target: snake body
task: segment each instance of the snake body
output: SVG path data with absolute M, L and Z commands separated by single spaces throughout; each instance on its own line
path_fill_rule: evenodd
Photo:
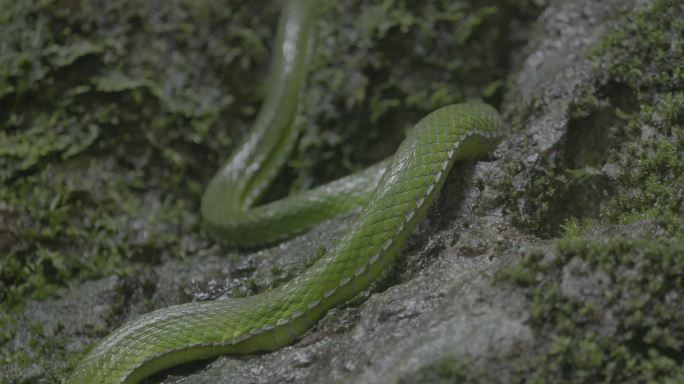
M 295 116 L 315 38 L 314 29 L 318 0 L 288 0 L 283 9 L 278 29 L 269 91 L 252 130 L 237 151 L 211 181 L 202 200 L 202 214 L 209 231 L 224 242 L 241 245 L 251 245 L 275 241 L 305 230 L 319 221 L 363 207 L 351 229 L 339 242 L 303 274 L 279 287 L 250 297 L 182 304 L 161 309 L 144 315 L 120 327 L 91 350 L 75 369 L 68 384 L 92 384 L 136 383 L 156 372 L 181 363 L 226 354 L 247 354 L 258 351 L 272 351 L 291 343 L 315 324 L 327 310 L 348 300 L 364 289 L 394 262 L 416 224 L 420 222 L 443 184 L 452 165 L 459 159 L 478 159 L 492 150 L 501 137 L 501 122 L 497 112 L 486 104 L 460 104 L 443 107 L 427 115 L 409 132 L 392 159 L 345 178 L 274 203 L 253 207 L 283 164 L 297 134 Z

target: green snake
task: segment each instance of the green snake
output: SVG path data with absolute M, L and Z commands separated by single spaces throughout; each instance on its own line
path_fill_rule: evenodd
M 181 363 L 228 354 L 247 354 L 259 351 L 272 351 L 291 343 L 308 330 L 330 309 L 352 298 L 376 279 L 394 262 L 417 223 L 421 221 L 442 186 L 453 163 L 460 159 L 477 159 L 487 154 L 496 146 L 502 135 L 501 121 L 497 112 L 490 106 L 477 103 L 445 106 L 427 115 L 412 129 L 391 159 L 358 173 L 276 202 L 254 207 L 285 161 L 298 133 L 296 119 L 299 98 L 303 90 L 315 37 L 314 27 L 321 0 L 287 0 L 281 13 L 277 34 L 268 92 L 252 129 L 239 148 L 213 178 L 202 199 L 201 213 L 208 229 L 218 240 L 235 245 L 252 245 L 277 241 L 306 230 L 318 222 L 343 214 L 360 210 L 358 218 L 344 237 L 302 274 L 281 286 L 250 297 L 183 304 L 160 309 L 142 316 L 120 327 L 93 348 L 74 370 L 68 382 L 74 384 L 136 383 L 157 372 Z

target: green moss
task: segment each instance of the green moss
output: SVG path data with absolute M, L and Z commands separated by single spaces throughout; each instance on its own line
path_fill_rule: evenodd
M 620 192 L 606 207 L 604 214 L 607 220 L 621 223 L 632 222 L 641 218 L 658 218 L 666 221 L 671 216 L 681 215 L 684 198 L 684 163 L 681 156 L 684 146 L 684 93 L 659 95 L 657 105 L 644 105 L 641 112 L 632 119 L 629 129 L 637 135 L 644 136 L 645 140 L 628 144 L 612 155 L 611 163 L 621 171 L 615 176 L 615 182 Z
M 66 351 L 71 341 L 66 337 L 54 336 L 49 338 L 43 337 L 45 333 L 53 334 L 55 330 L 46 331 L 36 323 L 32 323 L 27 326 L 0 312 L 0 345 L 10 342 L 15 338 L 15 333 L 20 332 L 22 344 L 12 343 L 12 348 L 0 348 L 0 365 L 3 369 L 3 379 L 8 378 L 8 383 L 58 383 L 68 367 L 68 363 L 75 355 L 69 355 Z M 40 369 L 40 365 L 47 361 L 54 365 L 54 369 L 48 372 Z M 14 377 L 22 379 L 12 381 Z
M 472 379 L 468 366 L 469 364 L 460 360 L 450 357 L 446 357 L 434 363 L 421 368 L 415 372 L 400 377 L 397 381 L 398 384 L 419 383 L 447 384 L 450 383 L 461 383 Z
M 602 207 L 599 217 L 593 220 L 570 220 L 563 225 L 564 235 L 556 243 L 556 249 L 552 254 L 532 253 L 522 262 L 502 270 L 500 278 L 527 289 L 531 302 L 531 323 L 542 341 L 544 352 L 519 363 L 527 382 L 660 382 L 683 374 L 680 368 L 684 360 L 684 328 L 681 323 L 682 314 L 681 307 L 673 304 L 682 300 L 684 268 L 684 160 L 680 155 L 684 150 L 683 93 L 662 96 L 659 104 L 644 108 L 634 115 L 626 128 L 636 134 L 640 127 L 654 128 L 655 136 L 646 140 L 629 142 L 611 151 L 608 162 L 615 170 L 612 175 L 611 190 L 615 191 Z
M 516 159 L 506 165 L 505 177 L 501 179 L 496 187 L 501 191 L 498 202 L 505 210 L 513 225 L 525 231 L 530 232 L 541 238 L 553 238 L 562 233 L 563 226 L 566 221 L 578 217 L 585 219 L 592 219 L 603 197 L 608 193 L 604 175 L 595 166 L 587 165 L 576 168 L 567 166 L 561 159 L 550 160 L 540 156 L 533 165 L 524 165 L 522 159 Z
M 546 258 L 528 258 L 522 264 L 527 272 L 523 287 L 528 287 L 535 283 L 528 293 L 532 303 L 530 323 L 543 341 L 542 353 L 519 362 L 519 369 L 524 372 L 525 382 L 659 382 L 682 373 L 680 368 L 684 359 L 684 328 L 681 323 L 682 309 L 673 303 L 682 301 L 684 265 L 684 242 L 680 232 L 679 238 L 654 238 L 648 235 L 641 239 L 628 239 L 616 234 L 601 234 L 600 241 L 583 234 L 579 236 L 568 235 L 558 241 L 556 253 Z M 684 227 L 680 220 L 680 230 Z
M 43 297 L 68 281 L 127 273 L 135 262 L 156 263 L 167 257 L 183 256 L 203 241 L 201 236 L 184 237 L 183 233 L 197 233 L 195 212 L 203 184 L 212 171 L 205 163 L 218 163 L 231 141 L 221 122 L 228 118 L 240 123 L 251 115 L 229 109 L 234 99 L 241 98 L 256 104 L 260 96 L 253 87 L 233 80 L 261 77 L 261 66 L 266 60 L 266 42 L 272 31 L 263 27 L 275 19 L 275 10 L 263 12 L 255 19 L 249 7 L 236 5 L 235 12 L 211 5 L 169 4 L 157 9 L 133 0 L 114 3 L 86 2 L 72 9 L 56 1 L 8 3 L 0 23 L 0 34 L 9 38 L 0 50 L 0 104 L 6 112 L 0 115 L 0 182 L 6 187 L 0 190 L 1 211 L 0 248 L 4 256 L 0 262 L 0 299 L 6 305 L 20 304 L 28 296 Z M 234 28 L 225 28 L 226 19 L 234 20 Z M 195 55 L 193 50 L 207 52 L 203 57 Z M 188 19 L 196 20 L 196 25 L 182 22 Z
M 684 358 L 684 328 L 681 323 L 681 307 L 673 304 L 682 300 L 684 268 L 684 217 L 681 212 L 684 193 L 683 167 L 681 140 L 665 137 L 646 144 L 629 143 L 612 154 L 621 172 L 614 181 L 616 193 L 605 205 L 598 220 L 570 221 L 565 226 L 565 235 L 557 241 L 555 251 L 550 255 L 531 254 L 522 262 L 504 270 L 500 277 L 527 289 L 531 302 L 531 323 L 542 342 L 544 352 L 521 362 L 519 367 L 527 382 L 656 382 L 681 377 Z M 663 114 L 645 109 L 633 122 L 643 123 Z M 661 112 L 679 104 L 680 96 L 674 96 L 652 110 Z M 683 123 L 670 121 L 664 126 L 677 138 L 684 130 Z
M 581 213 L 567 218 L 559 228 L 562 233 L 550 250 L 533 252 L 522 261 L 503 270 L 499 277 L 524 289 L 531 301 L 530 322 L 537 336 L 536 353 L 517 360 L 518 382 L 655 382 L 680 382 L 684 374 L 684 325 L 681 320 L 684 283 L 684 156 L 684 84 L 681 74 L 683 51 L 679 36 L 684 35 L 684 7 L 675 2 L 662 0 L 655 2 L 628 18 L 621 29 L 613 32 L 592 54 L 600 78 L 591 103 L 583 104 L 575 118 L 596 128 L 606 129 L 605 154 L 599 157 L 581 157 L 582 152 L 568 150 L 571 156 L 544 169 L 552 170 L 542 183 L 545 187 L 520 191 L 539 193 L 580 164 L 590 164 L 600 175 L 602 193 L 594 195 L 599 202 L 594 216 L 588 217 Z M 533 225 L 546 216 L 524 215 Z M 611 111 L 613 118 L 604 120 L 605 111 Z M 617 94 L 630 94 L 634 97 L 620 98 Z M 540 193 L 542 203 L 550 200 Z M 541 207 L 532 212 L 547 212 Z M 609 124 L 593 124 L 598 120 Z
M 604 82 L 609 80 L 628 84 L 632 88 L 641 92 L 655 91 L 660 92 L 669 92 L 681 90 L 684 85 L 684 42 L 681 37 L 684 29 L 684 19 L 680 16 L 684 12 L 682 3 L 676 0 L 657 0 L 648 5 L 644 11 L 629 15 L 620 29 L 610 34 L 592 54 L 598 67 L 604 74 Z

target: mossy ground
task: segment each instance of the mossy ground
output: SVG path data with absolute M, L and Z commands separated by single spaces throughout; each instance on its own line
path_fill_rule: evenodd
M 530 320 L 538 337 L 536 350 L 520 358 L 516 365 L 520 382 L 616 383 L 684 382 L 684 328 L 681 321 L 684 307 L 684 100 L 684 7 L 675 1 L 659 0 L 630 16 L 591 53 L 599 75 L 595 85 L 574 109 L 565 148 L 566 156 L 539 166 L 535 183 L 521 194 L 509 190 L 509 207 L 513 220 L 520 228 L 548 238 L 557 238 L 551 251 L 532 252 L 522 261 L 503 270 L 500 277 L 525 289 L 531 301 Z
M 265 77 L 278 11 L 277 2 L 230 1 L 230 7 L 214 1 L 98 1 L 63 2 L 52 0 L 16 1 L 0 0 L 0 140 L 0 283 L 2 364 L 14 373 L 32 366 L 41 359 L 72 360 L 63 340 L 45 338 L 39 328 L 27 336 L 26 346 L 7 346 L 16 336 L 11 313 L 21 311 L 28 300 L 50 298 L 59 288 L 104 276 L 133 276 L 141 265 L 158 265 L 169 259 L 183 258 L 211 244 L 200 231 L 197 207 L 204 185 L 252 122 L 263 97 Z M 428 111 L 445 104 L 476 97 L 499 104 L 510 50 L 522 42 L 507 29 L 534 16 L 537 8 L 529 1 L 430 1 L 420 5 L 408 1 L 392 0 L 371 3 L 351 0 L 333 3 L 320 23 L 320 43 L 301 114 L 304 135 L 271 197 L 322 182 L 373 162 L 391 153 L 409 126 Z M 41 382 L 57 382 L 64 373 L 60 372 L 41 372 Z

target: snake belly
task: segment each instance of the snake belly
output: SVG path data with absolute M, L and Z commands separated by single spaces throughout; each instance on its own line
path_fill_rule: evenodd
M 210 182 L 202 202 L 202 215 L 210 232 L 226 243 L 251 245 L 275 241 L 307 229 L 319 221 L 363 207 L 351 229 L 337 244 L 304 273 L 281 286 L 250 297 L 183 304 L 156 310 L 123 325 L 100 342 L 77 366 L 68 380 L 69 384 L 92 384 L 137 383 L 156 372 L 181 363 L 228 354 L 247 354 L 259 351 L 272 351 L 291 343 L 315 324 L 326 311 L 354 297 L 393 264 L 417 223 L 422 220 L 456 160 L 481 158 L 496 146 L 502 135 L 501 120 L 496 110 L 485 104 L 460 104 L 443 107 L 427 115 L 409 132 L 392 159 L 358 173 L 283 200 L 252 208 L 282 165 L 296 137 L 296 110 L 313 44 L 317 0 L 290 0 L 285 3 L 278 29 L 269 91 L 252 130 L 235 154 Z

